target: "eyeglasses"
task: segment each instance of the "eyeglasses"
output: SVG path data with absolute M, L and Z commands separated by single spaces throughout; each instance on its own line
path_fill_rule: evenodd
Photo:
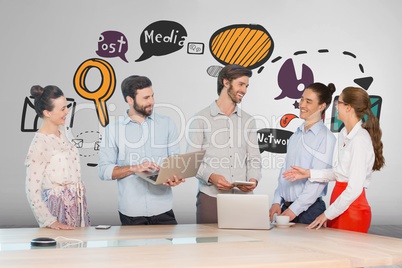
M 340 105 L 338 104 L 348 105 L 350 104 L 342 101 L 336 100 L 334 102 L 335 107 L 336 106 Z

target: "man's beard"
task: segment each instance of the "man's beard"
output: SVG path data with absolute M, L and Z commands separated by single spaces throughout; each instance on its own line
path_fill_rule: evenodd
M 227 93 L 230 98 L 234 104 L 240 103 L 241 101 L 242 100 L 238 101 L 234 95 L 233 97 L 233 88 L 231 84 L 230 83 L 229 89 L 228 87 Z
M 146 117 L 151 115 L 153 110 L 152 108 L 150 111 L 145 110 L 148 108 L 153 106 L 150 105 L 148 106 L 141 106 L 137 105 L 136 101 L 134 100 L 133 108 L 138 114 L 143 116 Z

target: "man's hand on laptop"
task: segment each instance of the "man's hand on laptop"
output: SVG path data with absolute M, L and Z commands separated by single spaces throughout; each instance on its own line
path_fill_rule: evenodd
M 162 183 L 166 186 L 168 186 L 173 187 L 178 185 L 183 182 L 185 182 L 185 179 L 183 178 L 179 179 L 177 176 L 173 176 L 173 178 L 172 179 L 168 179 L 166 183 Z
M 136 166 L 137 168 L 136 172 L 150 172 L 152 173 L 160 169 L 160 166 L 153 162 L 146 161 Z

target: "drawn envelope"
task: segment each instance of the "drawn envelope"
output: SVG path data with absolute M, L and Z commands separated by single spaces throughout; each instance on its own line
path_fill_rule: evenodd
M 77 148 L 82 148 L 83 146 L 83 139 L 72 139 L 72 141 L 73 145 Z

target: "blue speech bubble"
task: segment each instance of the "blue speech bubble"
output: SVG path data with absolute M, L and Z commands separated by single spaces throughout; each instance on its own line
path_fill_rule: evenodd
M 99 38 L 98 45 L 98 49 L 96 52 L 98 56 L 110 58 L 111 57 L 120 57 L 124 61 L 128 63 L 125 54 L 128 50 L 128 41 L 124 34 L 120 32 L 116 31 L 106 31 L 101 33 Z
M 184 27 L 180 24 L 176 22 L 170 21 L 158 21 L 153 23 L 146 27 L 142 33 L 140 38 L 140 42 L 143 53 L 136 61 L 137 62 L 145 60 L 153 56 L 160 56 L 169 54 L 179 50 L 184 46 L 184 43 L 187 36 L 187 33 Z

